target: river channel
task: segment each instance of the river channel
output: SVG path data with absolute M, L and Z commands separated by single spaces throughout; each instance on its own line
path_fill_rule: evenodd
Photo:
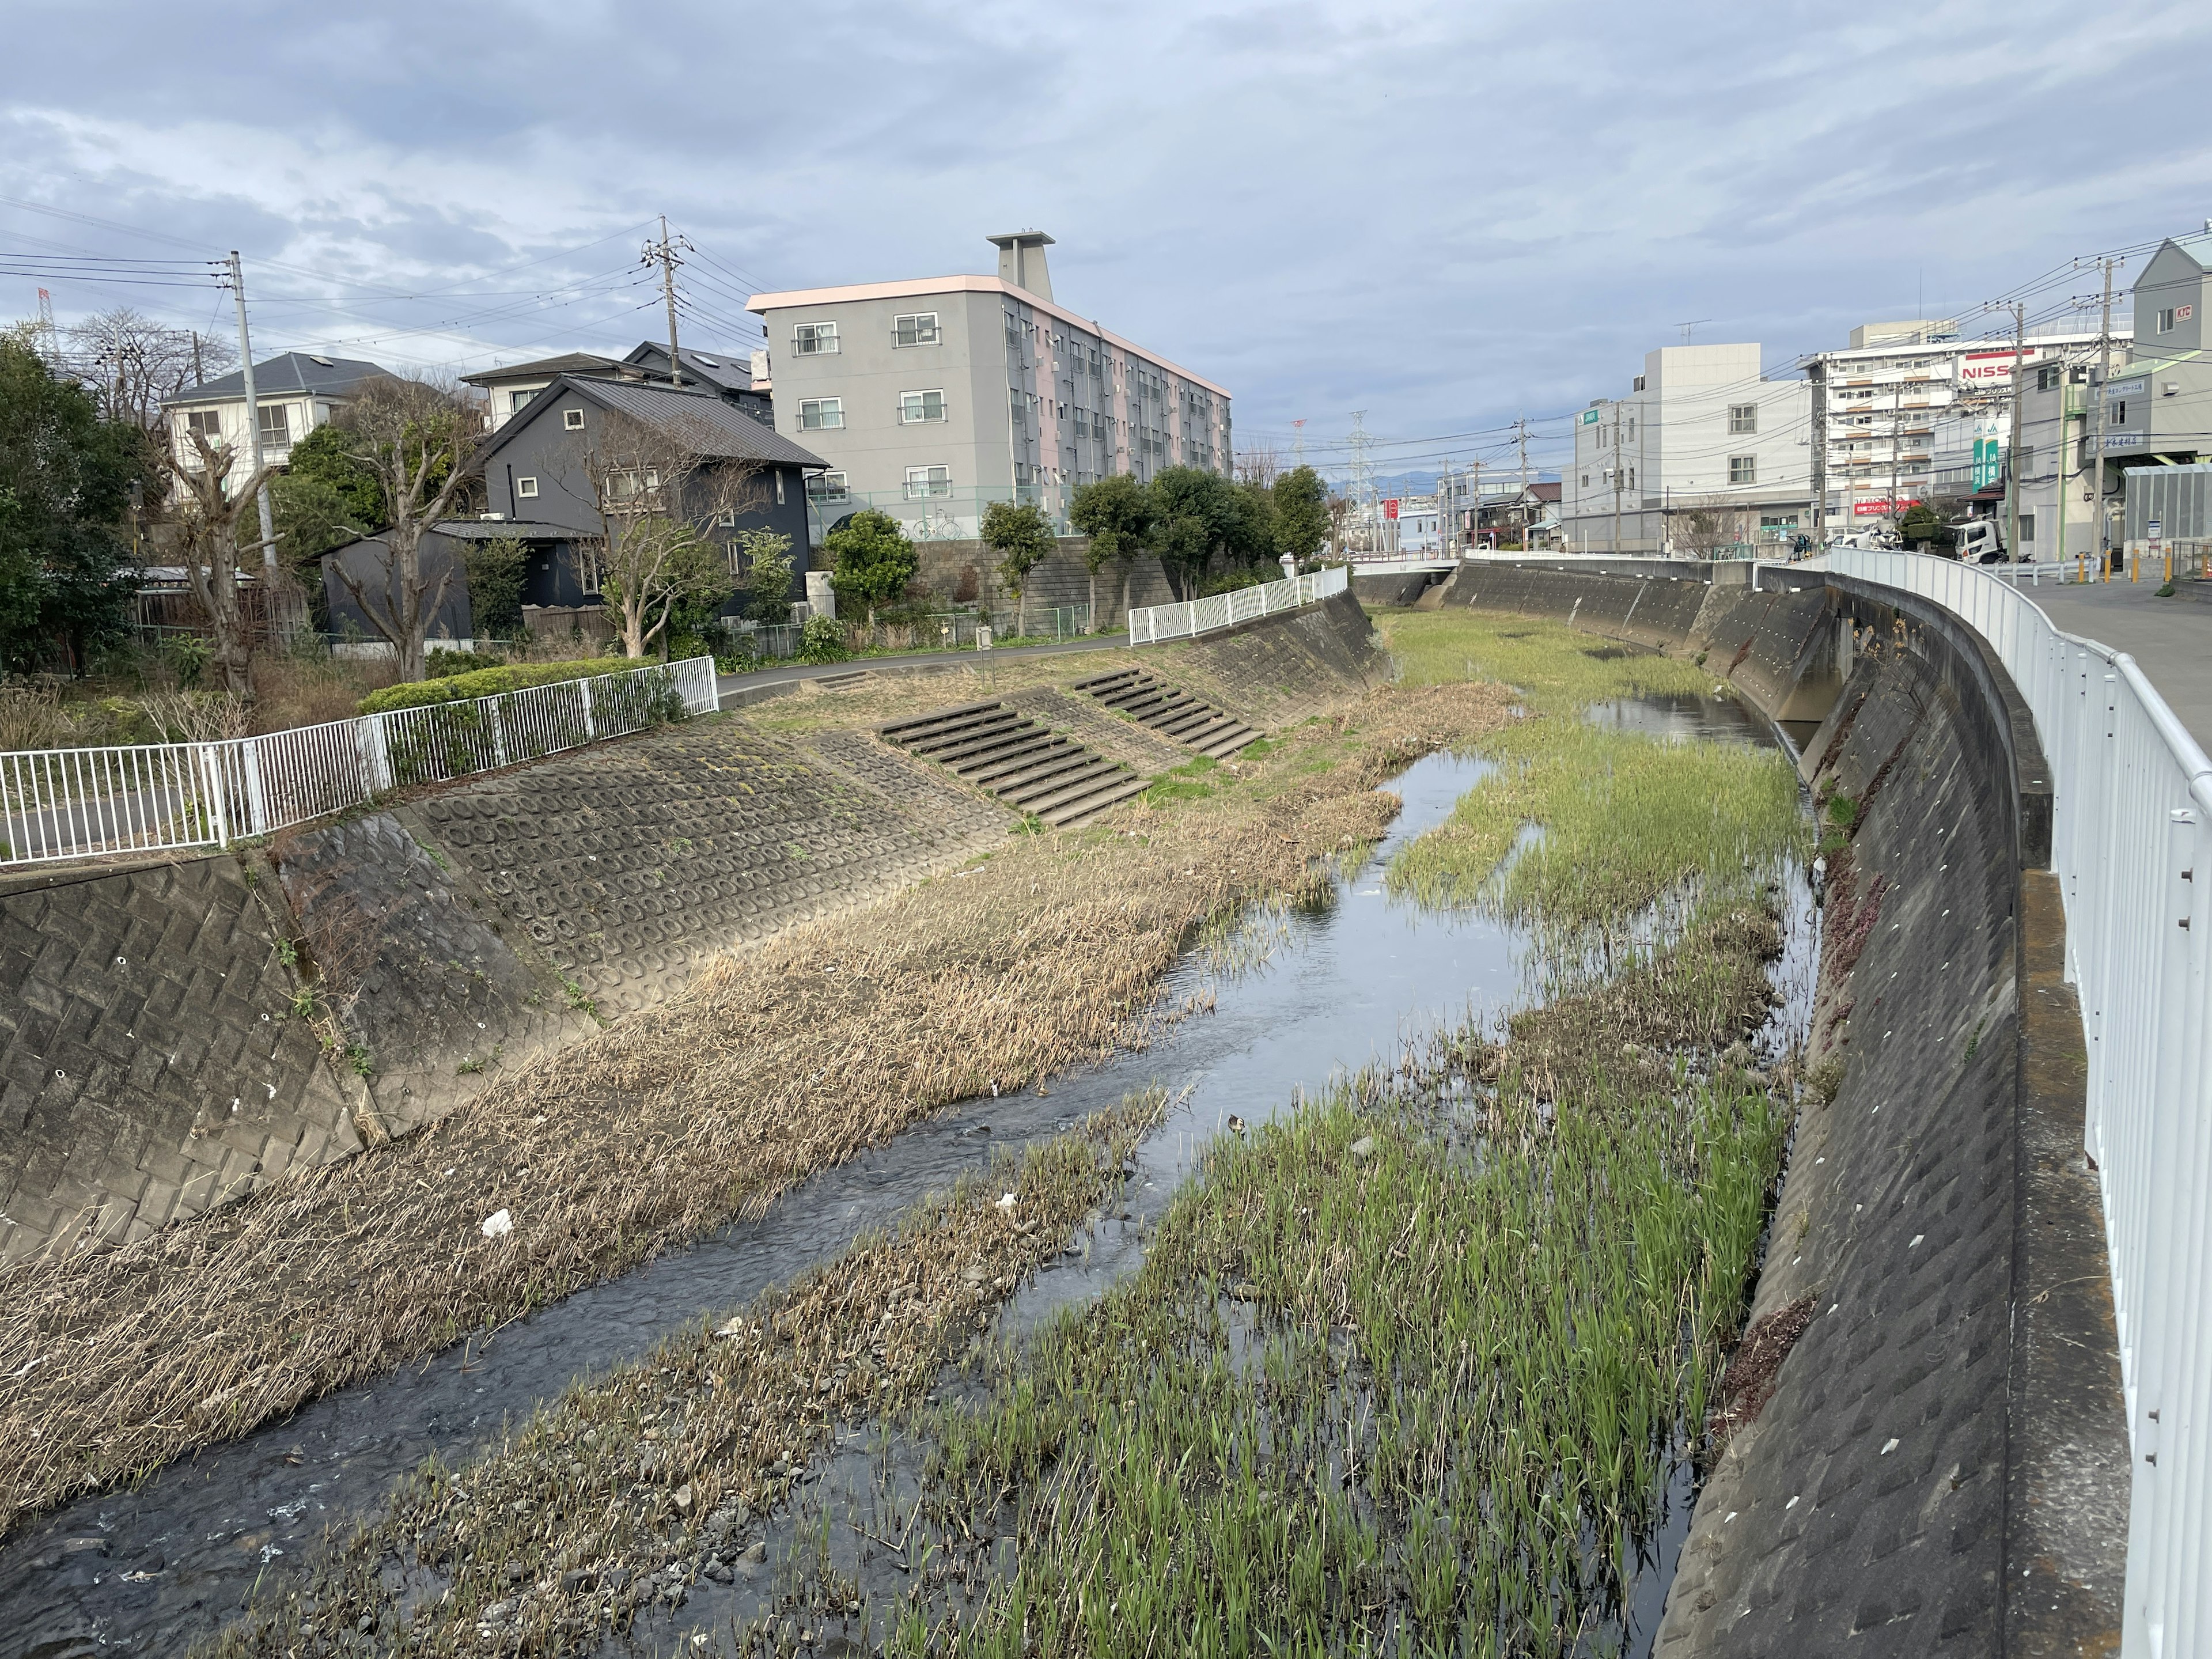
M 1161 988 L 1160 1007 L 1212 1006 L 1162 1027 L 1147 1047 L 1017 1095 L 964 1102 L 788 1193 L 764 1215 L 376 1382 L 337 1393 L 278 1422 L 159 1471 L 137 1487 L 82 1499 L 28 1523 L 0 1549 L 0 1656 L 180 1653 L 234 1613 L 260 1580 L 303 1563 L 324 1532 L 351 1525 L 429 1455 L 462 1460 L 575 1380 L 637 1358 L 665 1336 L 838 1255 L 854 1238 L 988 1160 L 996 1147 L 1044 1139 L 1133 1090 L 1163 1085 L 1180 1103 L 1140 1150 L 1126 1210 L 1018 1297 L 1008 1316 L 1018 1329 L 1054 1307 L 1097 1294 L 1138 1263 L 1146 1227 L 1193 1166 L 1198 1148 L 1234 1114 L 1255 1123 L 1290 1109 L 1298 1091 L 1397 1052 L 1405 1037 L 1474 1013 L 1495 1017 L 1527 1000 L 1531 962 L 1524 939 L 1480 915 L 1431 912 L 1385 896 L 1380 873 L 1394 849 L 1443 819 L 1487 763 L 1441 754 L 1419 761 L 1389 786 L 1405 803 L 1387 838 L 1321 905 L 1256 916 L 1242 936 L 1257 959 L 1233 969 L 1200 954 L 1186 960 Z M 1779 741 L 1770 726 L 1724 696 L 1609 703 L 1590 712 L 1601 722 L 1686 740 Z M 1646 1652 L 1687 1519 L 1687 1469 L 1670 1483 L 1671 1515 L 1632 1590 L 1623 1651 Z M 1785 1040 L 1810 998 L 1813 925 L 1802 881 L 1786 883 L 1789 943 L 1775 978 L 1789 1003 L 1771 1030 Z M 671 1632 L 638 1632 L 648 1650 Z

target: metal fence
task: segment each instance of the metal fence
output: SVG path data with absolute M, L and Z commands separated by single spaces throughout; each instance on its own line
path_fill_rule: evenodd
M 1349 572 L 1341 565 L 1316 573 L 1184 602 L 1131 610 L 1129 616 L 1129 637 L 1132 646 L 1194 636 L 1295 608 L 1347 590 Z
M 714 661 L 696 658 L 461 702 L 395 710 L 259 736 L 220 741 L 0 753 L 0 867 L 125 853 L 222 846 L 366 803 L 391 788 L 504 767 L 718 707 Z
M 2129 655 L 2059 631 L 2016 582 L 1953 561 L 1911 554 L 1854 550 L 1827 554 L 1825 568 L 1913 592 L 1945 605 L 1976 629 L 1996 651 L 2032 709 L 2055 786 L 2052 866 L 2062 882 L 2067 924 L 2067 974 L 2078 990 L 2089 1061 L 2086 1141 L 2102 1191 L 2133 1470 L 2122 1655 L 2166 1656 L 2212 1651 L 2212 1574 L 2206 1527 L 2212 1522 L 2212 763 Z

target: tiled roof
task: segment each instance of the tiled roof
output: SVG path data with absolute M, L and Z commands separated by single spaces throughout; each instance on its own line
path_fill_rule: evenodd
M 254 366 L 258 398 L 306 394 L 332 394 L 349 392 L 364 380 L 388 375 L 391 372 L 369 361 L 324 357 L 295 351 L 283 353 Z M 236 371 L 179 392 L 164 400 L 166 405 L 242 398 L 244 395 L 243 373 Z

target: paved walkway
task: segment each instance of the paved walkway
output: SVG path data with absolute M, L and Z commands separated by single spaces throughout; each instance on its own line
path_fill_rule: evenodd
M 718 684 L 721 696 L 755 688 L 782 685 L 866 672 L 893 673 L 931 666 L 961 664 L 980 666 L 987 662 L 1125 647 L 1128 644 L 1127 635 L 1103 635 L 1045 645 L 994 648 L 985 653 L 972 649 L 860 659 L 833 664 L 793 664 L 738 674 L 719 676 Z
M 2131 656 L 2202 747 L 2212 753 L 2212 583 L 2184 582 L 2177 597 L 2162 600 L 2154 596 L 2155 582 L 2112 582 L 2022 587 L 2062 630 L 2094 640 Z

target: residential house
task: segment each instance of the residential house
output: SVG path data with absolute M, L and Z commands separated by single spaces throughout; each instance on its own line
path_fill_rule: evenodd
M 973 538 L 991 501 L 1033 501 L 1064 535 L 1071 496 L 1081 484 L 1119 472 L 1146 480 L 1172 465 L 1231 473 L 1231 395 L 1225 388 L 1133 343 L 1055 301 L 1047 265 L 1048 234 L 1030 230 L 988 238 L 1000 252 L 999 271 L 757 295 L 748 304 L 764 319 L 777 359 L 775 395 L 778 430 L 823 453 L 830 465 L 815 480 L 817 530 L 862 507 L 898 517 L 916 540 Z
M 365 380 L 388 376 L 389 372 L 374 362 L 290 351 L 255 364 L 256 397 L 264 464 L 283 464 L 293 444 L 335 417 Z M 163 401 L 162 413 L 172 450 L 187 469 L 198 470 L 197 453 L 190 434 L 198 434 L 212 447 L 229 447 L 238 456 L 228 483 L 234 488 L 246 481 L 252 469 L 246 463 L 251 446 L 242 371 L 235 371 L 177 392 Z
M 572 352 L 461 376 L 464 382 L 485 392 L 494 429 L 500 428 L 560 376 L 672 385 L 667 346 L 647 341 L 619 359 L 587 352 Z M 775 424 L 767 387 L 757 385 L 753 370 L 756 357 L 765 372 L 764 354 L 749 353 L 740 357 L 679 345 L 683 380 L 687 386 L 711 390 L 767 424 Z
M 794 568 L 792 599 L 803 598 L 807 558 L 806 479 L 826 465 L 710 386 L 562 372 L 545 382 L 493 433 L 478 455 L 486 511 L 480 519 L 442 522 L 426 535 L 422 553 L 426 570 L 462 556 L 468 543 L 498 538 L 517 538 L 527 551 L 523 599 L 526 607 L 592 607 L 602 602 L 597 470 L 621 466 L 625 433 L 642 428 L 708 460 L 726 477 L 733 471 L 745 480 L 744 500 L 701 526 L 722 544 L 740 590 L 724 609 L 734 615 L 752 595 L 740 532 L 761 529 L 791 538 Z M 381 543 L 371 537 L 335 550 L 325 561 L 325 586 L 335 626 L 366 628 L 331 563 L 342 560 L 362 580 L 383 580 Z M 439 624 L 454 638 L 470 636 L 465 595 L 458 598 Z M 659 478 L 647 471 L 632 486 L 643 495 L 660 489 Z

